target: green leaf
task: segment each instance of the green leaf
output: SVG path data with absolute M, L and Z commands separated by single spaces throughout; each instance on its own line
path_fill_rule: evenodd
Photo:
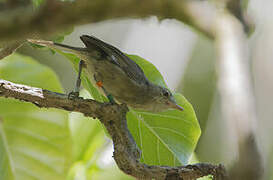
M 45 66 L 38 63 L 30 57 L 17 54 L 13 54 L 0 61 L 0 78 L 3 79 L 11 81 L 15 83 L 24 84 L 36 87 L 44 88 L 53 91 L 58 92 L 62 92 L 62 88 L 55 73 L 49 68 Z
M 103 144 L 105 140 L 104 137 L 103 126 L 98 120 L 83 116 L 81 113 L 72 112 L 69 117 L 70 121 L 70 126 L 71 134 L 73 142 L 74 157 L 76 161 L 80 161 L 84 160 L 87 161 L 91 159 L 94 154 L 96 150 L 100 148 Z M 86 98 L 91 98 L 87 91 L 81 91 L 80 96 Z
M 9 151 L 7 143 L 7 139 L 2 126 L 2 121 L 0 118 L 0 169 L 1 171 L 0 175 L 0 179 L 6 180 L 10 180 L 15 178 L 14 177 L 15 172 L 14 167 L 12 163 L 11 155 Z
M 77 161 L 80 160 L 85 160 L 87 161 L 91 159 L 94 154 L 96 150 L 100 148 L 103 144 L 105 140 L 104 137 L 104 133 L 102 128 L 102 124 L 98 121 L 94 119 L 85 117 L 80 113 L 76 113 L 74 112 L 70 114 L 70 124 L 71 134 L 73 142 L 74 159 Z
M 193 107 L 181 94 L 177 93 L 174 96 L 178 104 L 184 108 L 183 112 L 176 110 L 169 110 L 164 112 L 156 113 L 143 112 L 131 110 L 127 115 L 129 128 L 142 152 L 142 156 L 141 161 L 151 165 L 165 165 L 174 166 L 183 164 L 187 164 L 188 161 L 194 150 L 200 136 L 201 132 Z M 127 55 L 133 60 L 142 68 L 145 74 L 150 81 L 156 84 L 166 87 L 166 84 L 162 76 L 155 66 L 139 56 L 133 55 Z
M 89 176 L 89 179 L 96 180 L 134 180 L 136 179 L 131 176 L 127 175 L 118 169 L 118 167 L 114 166 L 114 167 L 112 166 L 107 168 L 106 168 L 100 171 L 94 171 L 92 174 L 92 176 Z
M 153 64 L 146 60 L 136 55 L 127 55 L 130 59 L 134 60 L 143 70 L 147 78 L 152 82 L 156 84 L 167 88 L 167 86 L 164 80 L 162 75 L 161 74 Z
M 200 134 L 200 128 L 195 115 L 194 111 L 192 107 L 184 97 L 180 94 L 174 94 L 175 98 L 178 104 L 184 108 L 183 112 L 175 110 L 170 110 L 163 112 L 157 113 L 143 112 L 131 110 L 127 115 L 128 119 L 128 124 L 130 131 L 133 135 L 138 145 L 142 151 L 141 161 L 151 165 L 164 165 L 175 166 L 183 164 L 187 164 L 189 159 L 193 152 L 198 141 Z
M 74 163 L 70 169 L 67 179 L 90 179 L 86 177 L 92 169 L 92 173 L 96 169 L 97 165 L 97 160 L 100 156 L 101 150 L 105 143 L 105 138 L 103 128 L 103 126 L 98 120 L 87 117 L 85 117 L 80 113 L 72 112 L 69 117 L 70 127 L 73 144 Z M 85 90 L 80 91 L 80 96 L 86 98 L 91 98 L 89 93 Z
M 1 125 L 0 140 L 0 168 L 5 170 L 4 174 L 7 174 L 5 180 L 14 179 L 26 180 L 37 179 L 49 179 L 54 180 L 65 179 L 69 167 L 72 161 L 71 141 L 68 123 L 68 113 L 62 110 L 48 109 L 40 109 L 32 104 L 10 99 L 0 98 L 0 115 L 3 120 Z M 62 89 L 56 76 L 50 69 L 34 61 L 31 57 L 14 54 L 0 61 L 0 77 L 13 82 L 25 84 L 37 87 L 46 88 L 53 91 L 62 92 Z
M 142 152 L 142 156 L 141 161 L 152 165 L 179 165 L 187 163 L 198 141 L 201 131 L 193 109 L 190 103 L 180 94 L 175 94 L 175 98 L 178 104 L 182 106 L 185 110 L 182 112 L 175 110 L 171 110 L 159 113 L 139 112 L 132 110 L 127 114 L 128 126 Z M 133 55 L 127 55 L 133 60 L 142 68 L 148 79 L 156 84 L 166 87 L 166 84 L 162 76 L 155 66 L 139 56 Z M 101 102 L 105 97 L 99 94 L 99 93 L 90 82 L 89 78 L 83 73 L 84 86 L 91 94 L 93 98 Z M 74 65 L 76 70 L 79 59 L 74 55 L 58 51 L 61 54 L 67 57 Z
M 68 174 L 67 180 L 78 180 L 76 179 L 83 180 L 87 180 L 86 164 L 83 162 L 78 162 L 74 164 Z

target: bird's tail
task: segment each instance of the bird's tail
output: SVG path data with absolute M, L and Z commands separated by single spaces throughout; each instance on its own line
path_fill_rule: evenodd
M 83 51 L 84 48 L 74 47 L 58 43 L 56 43 L 52 41 L 39 40 L 35 39 L 28 39 L 28 41 L 34 44 L 35 44 L 48 47 L 53 49 L 57 49 L 59 50 L 71 52 L 77 54 L 79 54 L 79 52 Z

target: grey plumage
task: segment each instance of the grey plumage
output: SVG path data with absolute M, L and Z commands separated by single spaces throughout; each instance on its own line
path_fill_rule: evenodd
M 148 80 L 143 71 L 137 64 L 117 48 L 98 39 L 92 36 L 84 35 L 80 37 L 86 47 L 84 48 L 73 47 L 49 41 L 35 40 L 29 40 L 30 42 L 50 47 L 72 52 L 84 61 L 85 67 L 88 77 L 95 86 L 97 81 L 101 81 L 105 90 L 111 94 L 119 103 L 124 103 L 133 108 L 156 112 L 165 110 L 172 108 L 183 110 L 183 108 L 177 105 L 170 91 L 163 87 L 154 84 Z M 103 89 L 97 87 L 100 91 Z
M 142 69 L 132 60 L 118 49 L 92 36 L 90 36 L 84 35 L 80 37 L 87 49 L 91 51 L 95 49 L 101 52 L 102 56 L 106 56 L 106 59 L 118 66 L 126 73 L 128 77 L 134 81 L 139 84 L 147 83 L 148 81 Z

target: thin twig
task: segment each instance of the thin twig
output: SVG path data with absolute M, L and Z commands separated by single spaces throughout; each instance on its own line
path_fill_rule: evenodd
M 176 167 L 160 166 L 149 166 L 139 162 L 140 156 L 140 152 L 132 136 L 127 127 L 126 113 L 129 111 L 126 105 L 119 105 L 115 104 L 113 105 L 106 103 L 100 103 L 93 100 L 80 98 L 70 99 L 66 95 L 24 85 L 17 84 L 4 80 L 0 80 L 0 97 L 13 98 L 32 103 L 41 108 L 54 108 L 63 109 L 69 111 L 75 111 L 83 113 L 86 116 L 97 118 L 104 124 L 109 133 L 112 138 L 114 146 L 114 158 L 119 168 L 124 172 L 139 179 L 150 179 L 169 180 L 173 179 L 194 180 L 202 176 L 213 175 L 215 180 L 224 180 L 226 177 L 225 168 L 221 165 L 215 165 L 204 163 Z
M 0 51 L 0 60 L 10 55 L 14 52 L 20 47 L 22 46 L 22 44 L 26 41 L 21 40 L 20 41 L 16 41 L 11 43 L 9 43 L 3 47 Z

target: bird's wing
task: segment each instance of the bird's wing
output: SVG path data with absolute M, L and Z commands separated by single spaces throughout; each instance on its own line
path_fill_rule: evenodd
M 142 84 L 148 82 L 148 81 L 142 69 L 132 60 L 118 49 L 113 46 L 102 41 L 95 37 L 86 35 L 82 35 L 80 38 L 88 49 L 98 50 L 103 54 L 104 54 L 109 58 L 105 58 L 110 61 L 114 64 L 118 66 L 126 73 L 128 77 L 134 81 L 139 84 Z

